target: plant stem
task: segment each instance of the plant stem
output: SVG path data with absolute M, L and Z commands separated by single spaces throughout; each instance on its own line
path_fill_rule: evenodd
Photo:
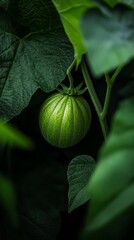
M 115 71 L 111 78 L 110 78 L 109 74 L 105 74 L 105 78 L 107 85 L 106 95 L 104 105 L 103 110 L 101 114 L 102 121 L 103 120 L 105 119 L 107 114 L 110 101 L 111 96 L 111 92 L 115 81 L 118 75 L 124 66 L 125 65 L 122 65 L 118 67 Z
M 101 117 L 102 111 L 102 107 L 99 100 L 93 85 L 91 79 L 86 65 L 84 61 L 84 59 L 82 59 L 81 66 L 81 68 L 85 82 L 88 89 L 88 91 L 89 93 L 94 106 L 99 119 L 99 120 L 101 126 L 104 138 L 105 140 L 107 136 L 107 130 L 108 130 L 106 121 L 105 117 L 103 120 Z
M 111 78 L 110 80 L 112 85 L 113 85 L 118 75 L 121 71 L 123 69 L 124 65 L 123 64 L 119 66 L 118 66 Z
M 75 66 L 76 62 L 75 58 L 67 70 L 67 74 L 69 79 L 70 84 L 69 88 L 72 89 L 74 87 L 74 83 L 73 78 L 71 73 L 74 66 Z
M 106 95 L 104 105 L 103 110 L 101 114 L 101 117 L 103 121 L 105 119 L 107 114 L 110 101 L 111 93 L 113 84 L 112 86 L 111 81 L 111 80 L 109 75 L 107 74 L 106 73 L 105 77 L 107 85 Z

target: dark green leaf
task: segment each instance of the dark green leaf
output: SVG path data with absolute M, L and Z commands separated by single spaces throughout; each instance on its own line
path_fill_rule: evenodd
M 51 211 L 47 211 L 43 209 L 41 209 L 39 205 L 37 208 L 37 206 L 33 204 L 32 199 L 29 199 L 22 197 L 20 205 L 21 207 L 19 210 L 19 228 L 13 231 L 10 227 L 11 226 L 6 225 L 6 235 L 8 240 L 36 240 L 55 240 L 59 232 L 60 228 L 60 216 L 59 212 L 55 209 L 51 209 Z
M 61 27 L 61 22 L 57 12 L 54 6 L 53 5 L 52 1 L 48 0 L 18 0 L 16 3 L 16 0 L 11 0 L 9 5 L 8 6 L 8 10 L 15 20 L 23 25 L 24 25 L 29 28 L 31 32 L 36 31 L 43 30 L 46 32 L 51 30 L 52 29 L 56 30 L 54 29 Z
M 10 33 L 8 32 L 12 33 L 15 33 L 15 28 L 13 22 L 12 22 L 10 17 L 7 12 L 2 10 L 1 8 L 0 11 L 0 35 L 2 30 L 5 32 Z
M 88 59 L 94 73 L 97 75 L 103 74 L 115 68 L 119 65 L 125 64 L 134 57 L 134 47 L 133 49 L 134 41 L 134 12 L 125 8 L 121 9 L 117 8 L 109 10 L 104 8 L 99 10 L 96 9 L 90 10 L 86 12 L 81 21 L 81 30 L 83 34 L 84 39 L 83 39 L 86 49 L 87 49 Z
M 25 199 L 23 202 L 20 214 L 21 226 L 22 231 L 22 235 L 23 236 L 19 235 L 18 236 L 20 240 L 22 236 L 22 239 L 31 240 L 38 240 L 36 239 L 43 240 L 55 240 L 60 229 L 60 216 L 59 212 L 55 209 L 52 208 L 49 212 L 43 209 L 39 208 L 32 203 L 33 202 Z
M 95 4 L 91 2 L 88 0 L 82 0 L 84 1 L 78 0 L 68 0 L 70 1 L 62 0 L 52 0 L 61 18 L 63 25 L 68 36 L 74 48 L 75 52 L 75 57 L 77 61 L 77 65 L 80 63 L 82 55 L 85 53 L 85 48 L 83 45 L 81 32 L 80 31 L 79 20 L 82 15 L 86 9 L 93 7 Z
M 49 29 L 49 31 L 42 31 L 31 33 L 27 36 L 22 39 L 9 32 L 5 26 L 5 20 L 0 29 L 0 42 L 3 42 L 0 46 L 0 116 L 5 120 L 9 120 L 20 113 L 28 104 L 32 96 L 38 88 L 40 88 L 47 92 L 51 91 L 55 89 L 59 83 L 65 79 L 67 69 L 69 66 L 73 58 L 73 53 L 72 48 L 61 26 L 55 29 Z
M 134 205 L 134 194 L 133 196 L 134 187 L 133 183 L 134 177 L 134 139 L 134 98 L 130 99 L 132 100 L 127 100 L 123 103 L 121 105 L 115 116 L 113 121 L 111 133 L 107 141 L 101 150 L 100 155 L 99 162 L 93 175 L 89 183 L 89 192 L 92 199 L 90 211 L 90 225 L 88 222 L 87 230 L 94 230 L 102 226 L 115 218 L 127 209 Z
M 87 155 L 81 155 L 79 156 L 74 158 L 70 163 L 68 167 L 68 171 L 67 176 L 68 174 L 69 190 L 68 194 L 69 200 L 69 212 L 70 212 L 80 206 L 87 202 L 90 198 L 90 196 L 87 189 L 88 185 L 89 178 L 91 175 L 95 167 L 95 160 L 91 157 Z
M 8 9 L 9 3 L 10 0 L 1 0 L 0 3 L 0 7 L 6 10 Z

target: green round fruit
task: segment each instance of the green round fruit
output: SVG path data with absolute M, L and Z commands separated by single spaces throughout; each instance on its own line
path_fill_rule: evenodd
M 89 129 L 91 121 L 91 113 L 90 108 L 86 100 L 81 96 L 73 95 L 73 96 L 61 93 L 55 93 L 46 99 L 43 105 L 42 105 L 39 117 L 39 121 L 40 129 L 46 141 L 50 143 L 52 145 L 61 148 L 66 148 L 70 147 L 74 145 L 84 138 Z

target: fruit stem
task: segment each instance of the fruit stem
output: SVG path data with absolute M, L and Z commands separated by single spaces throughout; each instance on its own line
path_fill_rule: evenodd
M 75 66 L 76 62 L 75 58 L 67 70 L 67 74 L 69 79 L 70 84 L 69 89 L 73 89 L 74 87 L 74 81 L 71 73 L 74 66 Z
M 104 119 L 101 118 L 102 108 L 101 104 L 100 103 L 99 99 L 97 95 L 91 79 L 86 65 L 84 59 L 82 59 L 81 66 L 81 68 L 84 80 L 85 80 L 85 83 L 88 89 L 89 94 L 91 98 L 92 102 L 94 106 L 99 119 L 99 120 L 102 130 L 103 135 L 105 140 L 106 140 L 107 136 L 108 129 L 105 117 Z

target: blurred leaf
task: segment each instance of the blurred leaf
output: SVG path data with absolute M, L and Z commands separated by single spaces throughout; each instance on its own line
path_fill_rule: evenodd
M 125 8 L 119 9 L 121 8 L 108 9 L 100 8 L 100 10 L 96 9 L 91 9 L 87 11 L 84 15 L 81 20 L 81 30 L 83 34 L 83 38 L 84 44 L 87 50 L 88 57 L 89 63 L 94 73 L 97 75 L 103 74 L 114 69 L 119 65 L 125 64 L 129 62 L 134 56 L 134 47 L 133 49 L 134 41 L 134 12 Z
M 94 218 L 91 224 L 90 229 L 91 230 L 96 230 L 94 229 L 99 228 L 106 224 L 120 214 L 125 211 L 129 208 L 134 205 L 134 184 L 130 184 L 127 188 L 117 195 L 117 197 L 110 202 L 107 206 L 102 209 L 95 219 Z
M 5 209 L 12 223 L 13 222 L 15 225 L 17 222 L 16 200 L 16 197 L 13 186 L 9 180 L 4 177 L 5 176 L 0 175 L 0 203 Z
M 88 0 L 82 0 L 84 1 L 78 0 L 71 0 L 65 1 L 67 0 L 52 0 L 61 18 L 63 25 L 68 36 L 74 48 L 75 52 L 75 58 L 77 61 L 77 65 L 80 63 L 82 56 L 86 51 L 82 41 L 82 35 L 80 31 L 79 20 L 82 15 L 86 9 L 91 8 L 96 4 Z
M 111 6 L 112 7 L 113 7 L 118 4 L 121 3 L 126 5 L 130 7 L 134 7 L 134 0 L 129 0 L 131 1 L 125 0 L 102 0 Z
M 6 10 L 8 9 L 9 3 L 10 0 L 1 0 L 0 3 L 0 7 Z
M 5 143 L 19 147 L 19 148 L 30 149 L 34 146 L 33 145 L 32 141 L 25 136 L 21 133 L 15 128 L 8 123 L 9 124 L 6 124 L 1 121 L 0 122 L 0 143 L 4 144 Z
M 125 0 L 117 0 L 121 3 L 124 3 L 126 5 L 134 8 L 134 0 L 129 0 L 131 1 Z
M 96 230 L 109 222 L 125 211 L 129 208 L 134 205 L 134 182 L 133 184 L 134 176 L 134 119 L 134 98 L 130 99 L 132 100 L 127 100 L 122 103 L 113 120 L 111 133 L 107 141 L 103 147 L 100 153 L 99 163 L 97 165 L 96 169 L 89 182 L 89 192 L 92 199 L 90 209 L 90 214 L 88 217 L 90 222 L 87 222 L 86 231 Z
M 69 190 L 68 194 L 69 200 L 69 212 L 73 211 L 73 210 L 87 202 L 90 198 L 90 196 L 88 192 L 88 186 L 89 178 L 91 175 L 95 167 L 95 160 L 91 157 L 87 155 L 82 155 L 75 157 L 70 163 L 68 167 L 68 173 L 67 171 L 69 186 Z
M 119 0 L 102 0 L 105 2 L 112 7 L 113 7 L 119 3 Z

